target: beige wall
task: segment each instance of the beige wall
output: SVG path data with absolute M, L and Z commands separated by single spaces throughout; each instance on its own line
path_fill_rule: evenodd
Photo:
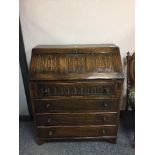
M 20 16 L 23 34 L 24 41 L 26 52 L 28 64 L 29 64 L 31 53 L 31 49 L 35 46 L 39 44 L 69 44 L 102 43 L 113 43 L 119 46 L 121 54 L 123 60 L 125 56 L 127 51 L 133 51 L 135 47 L 134 46 L 134 0 L 20 0 Z

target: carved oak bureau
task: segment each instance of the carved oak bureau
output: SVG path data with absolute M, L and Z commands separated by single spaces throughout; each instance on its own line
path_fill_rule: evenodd
M 112 44 L 101 44 L 99 45 L 59 45 L 61 46 L 53 45 L 41 45 L 34 48 L 33 47 L 29 72 L 29 82 L 35 128 L 38 140 L 38 144 L 48 141 L 58 139 L 100 139 L 107 140 L 114 143 L 116 143 L 119 115 L 119 106 L 123 82 L 123 74 L 119 48 Z

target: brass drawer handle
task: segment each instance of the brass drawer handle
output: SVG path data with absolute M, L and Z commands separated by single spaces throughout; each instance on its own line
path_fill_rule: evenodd
M 46 106 L 46 108 L 49 108 L 50 106 L 49 102 Z
M 48 135 L 49 133 L 49 136 L 52 136 L 52 131 L 49 131 Z
M 103 116 L 102 119 L 104 121 L 106 121 L 107 120 L 105 116 Z
M 107 103 L 103 103 L 103 107 L 105 108 L 109 106 L 108 105 Z
M 103 128 L 102 133 L 104 136 L 106 133 L 106 132 Z
M 51 122 L 51 118 L 48 118 L 47 122 L 50 123 Z

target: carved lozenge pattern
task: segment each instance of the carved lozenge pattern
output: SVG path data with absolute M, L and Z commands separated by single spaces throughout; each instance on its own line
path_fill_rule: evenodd
M 34 72 L 38 72 L 43 73 L 50 72 L 55 73 L 53 72 L 66 73 L 75 73 L 94 72 L 113 72 L 114 70 L 113 63 L 112 54 L 97 54 L 91 53 L 93 54 L 63 54 L 61 55 L 57 54 L 53 55 L 49 55 L 45 54 L 46 55 L 40 55 L 40 54 L 35 56 L 35 63 L 33 69 Z
M 70 96 L 68 95 L 72 96 L 76 96 L 93 95 L 114 95 L 114 89 L 113 85 L 104 86 L 104 85 L 85 86 L 81 85 L 80 87 L 80 85 L 76 86 L 75 85 L 73 86 L 67 85 L 66 86 L 50 85 L 48 86 L 40 84 L 38 86 L 38 92 L 39 96 Z

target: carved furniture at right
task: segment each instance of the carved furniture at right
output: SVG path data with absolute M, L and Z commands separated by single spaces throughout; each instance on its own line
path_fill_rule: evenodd
M 126 59 L 127 57 L 127 98 L 126 109 L 127 111 L 130 106 L 134 111 L 135 107 L 135 54 L 134 52 L 131 56 L 130 54 L 128 51 L 127 55 Z
M 126 107 L 126 111 L 130 108 L 128 107 L 132 108 L 133 112 L 133 115 L 135 115 L 135 54 L 134 52 L 131 56 L 130 54 L 128 51 L 127 55 L 126 59 L 127 57 L 127 98 Z M 135 145 L 135 137 L 134 135 L 132 142 L 133 148 Z

